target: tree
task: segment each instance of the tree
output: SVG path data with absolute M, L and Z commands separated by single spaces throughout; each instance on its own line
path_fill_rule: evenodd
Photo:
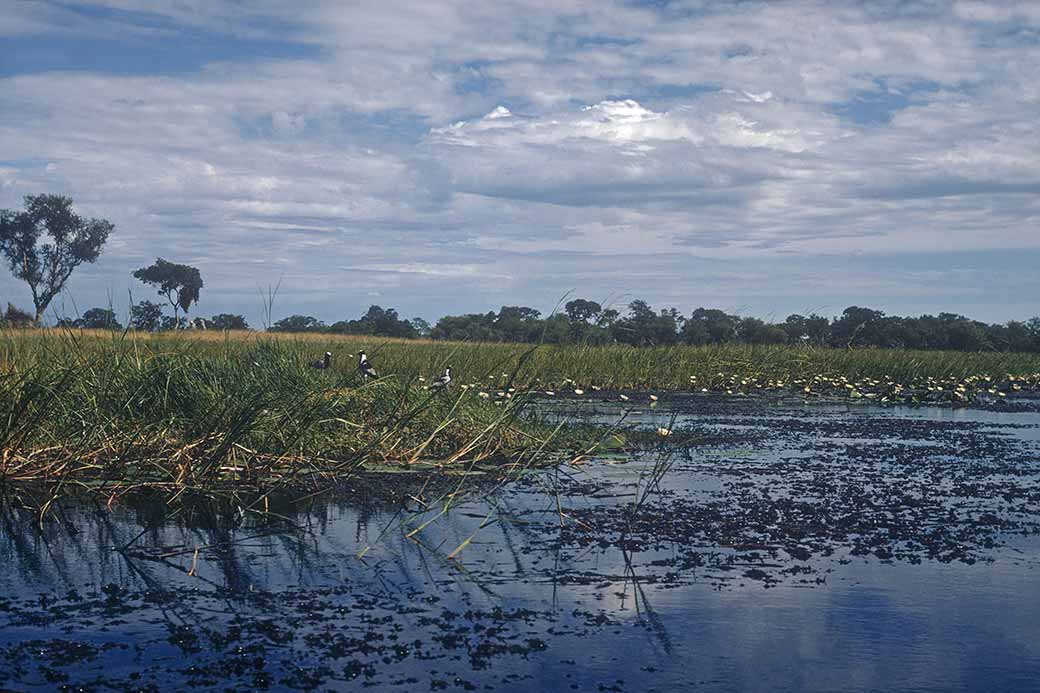
M 73 325 L 78 328 L 89 329 L 102 329 L 123 330 L 122 326 L 117 319 L 113 310 L 109 308 L 93 308 L 86 311 L 81 318 L 74 321 Z
M 618 310 L 611 308 L 605 309 L 601 312 L 596 321 L 597 326 L 606 328 L 610 328 L 619 318 L 620 314 Z
M 500 334 L 499 339 L 505 341 L 524 342 L 537 341 L 542 331 L 542 324 L 539 319 L 541 314 L 538 310 L 523 306 L 502 306 L 494 322 L 496 331 Z
M 830 323 L 828 319 L 813 313 L 807 317 L 799 314 L 793 314 L 788 316 L 783 324 L 779 326 L 786 332 L 789 341 L 795 343 L 803 342 L 808 344 L 819 345 L 825 344 L 829 336 L 830 328 Z
M 148 301 L 142 301 L 131 307 L 130 314 L 130 326 L 132 329 L 151 332 L 158 331 L 161 327 L 163 315 L 161 306 L 155 303 Z
M 363 327 L 364 333 L 382 336 L 405 338 L 412 338 L 416 336 L 414 328 L 410 322 L 400 319 L 396 310 L 392 308 L 384 309 L 377 305 L 372 305 L 359 321 Z
M 341 320 L 327 327 L 330 332 L 341 334 L 372 335 L 405 338 L 413 338 L 418 336 L 415 328 L 411 322 L 399 318 L 397 311 L 392 308 L 385 309 L 377 305 L 372 305 L 364 315 L 355 320 Z
M 596 319 L 603 311 L 602 306 L 598 303 L 584 299 L 575 299 L 565 304 L 564 308 L 565 312 L 570 320 L 575 323 L 587 323 Z
M 614 337 L 617 341 L 640 346 L 673 344 L 677 339 L 677 331 L 682 318 L 676 309 L 662 309 L 658 315 L 646 301 L 636 299 L 629 304 L 629 312 L 627 316 L 614 322 L 610 327 Z
M 707 327 L 704 321 L 691 319 L 686 321 L 680 335 L 682 342 L 688 345 L 699 346 L 707 344 L 711 341 L 711 337 Z
M 271 329 L 274 332 L 319 332 L 325 329 L 325 323 L 312 316 L 293 315 L 275 322 Z
M 455 316 L 443 316 L 431 330 L 431 339 L 442 339 L 476 341 L 500 341 L 501 335 L 494 325 L 497 316 L 492 311 L 484 314 L 470 314 Z
M 38 324 L 51 301 L 61 292 L 74 269 L 83 263 L 94 263 L 99 257 L 101 249 L 115 226 L 104 219 L 83 219 L 72 211 L 72 198 L 56 195 L 42 194 L 24 196 L 25 210 L 20 212 L 6 209 L 0 211 L 0 247 L 14 275 L 28 284 L 35 308 L 34 323 Z M 41 243 L 45 236 L 50 238 Z
M 415 317 L 409 322 L 418 337 L 429 337 L 432 330 L 432 327 L 428 321 L 420 317 Z
M 734 341 L 736 337 L 737 326 L 739 322 L 739 316 L 728 314 L 721 310 L 698 307 L 691 315 L 684 327 L 684 338 L 687 343 L 720 343 Z M 698 342 L 697 339 L 704 340 Z
M 560 344 L 572 342 L 580 340 L 582 336 L 576 333 L 575 325 L 567 315 L 563 314 L 555 314 L 542 321 L 541 339 L 544 343 L 551 344 Z M 596 329 L 591 326 L 583 323 L 581 324 L 588 329 Z
M 191 266 L 169 262 L 160 257 L 153 265 L 133 271 L 133 276 L 143 282 L 157 288 L 158 295 L 164 296 L 174 309 L 174 324 L 179 325 L 179 309 L 187 314 L 192 303 L 197 303 L 203 283 L 199 270 Z
M 242 315 L 224 313 L 212 316 L 207 322 L 207 327 L 220 330 L 248 330 L 249 327 L 245 319 Z
M 842 317 L 834 321 L 831 326 L 831 340 L 832 346 L 843 348 L 851 348 L 852 346 L 873 344 L 873 339 L 877 337 L 877 332 L 874 328 L 876 323 L 884 317 L 884 312 L 855 306 L 849 306 L 843 312 Z

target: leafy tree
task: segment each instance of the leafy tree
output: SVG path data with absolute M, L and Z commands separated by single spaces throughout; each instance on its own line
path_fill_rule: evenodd
M 497 317 L 495 313 L 489 312 L 484 314 L 469 314 L 457 316 L 445 316 L 440 319 L 431 331 L 431 338 L 436 339 L 464 340 L 475 341 L 499 341 L 500 335 L 494 324 Z
M 133 276 L 143 282 L 157 288 L 158 295 L 164 296 L 174 309 L 174 324 L 179 325 L 179 310 L 187 314 L 190 306 L 198 301 L 200 291 L 203 287 L 203 281 L 197 268 L 187 265 L 168 262 L 160 257 L 153 265 L 133 271 Z
M 28 284 L 35 308 L 34 323 L 38 324 L 51 301 L 61 292 L 74 269 L 83 263 L 95 263 L 114 226 L 105 219 L 84 219 L 73 212 L 71 198 L 58 195 L 42 194 L 24 197 L 24 211 L 0 210 L 0 248 L 15 276 Z
M 545 343 L 558 344 L 580 341 L 589 334 L 578 334 L 575 326 L 570 317 L 564 314 L 555 314 L 542 321 L 543 326 L 540 336 Z M 597 329 L 582 322 L 579 328 L 591 331 Z
M 130 325 L 132 329 L 151 332 L 158 331 L 162 324 L 163 315 L 162 312 L 162 306 L 149 301 L 142 301 L 131 307 L 130 314 Z
M 801 342 L 817 345 L 822 345 L 826 343 L 829 337 L 830 329 L 830 323 L 828 319 L 814 313 L 807 317 L 797 314 L 790 315 L 780 327 L 787 333 L 788 341 L 796 343 Z
M 567 316 L 573 323 L 588 323 L 594 321 L 603 311 L 602 306 L 596 302 L 583 299 L 575 299 L 565 304 L 564 309 Z
M 539 320 L 541 311 L 528 307 L 520 306 L 502 306 L 494 321 L 494 327 L 498 335 L 497 339 L 504 341 L 524 342 L 537 341 L 541 334 L 543 326 Z
M 768 324 L 758 318 L 746 317 L 740 320 L 737 326 L 737 334 L 740 341 L 752 344 L 775 344 L 784 343 L 787 339 L 787 333 L 779 327 Z
M 274 332 L 319 332 L 325 330 L 325 324 L 316 318 L 311 316 L 293 315 L 275 322 L 271 329 Z
M 970 351 L 988 350 L 992 348 L 986 334 L 987 326 L 982 323 L 970 320 L 963 316 L 945 313 L 941 313 L 938 317 L 942 321 L 946 323 L 946 337 L 944 347 L 951 350 Z
M 249 328 L 247 321 L 242 315 L 224 313 L 215 315 L 207 321 L 207 327 L 220 330 L 248 330 Z
M 428 337 L 432 331 L 432 327 L 428 321 L 420 317 L 415 317 L 410 322 L 414 331 L 418 337 Z
M 686 321 L 680 334 L 681 341 L 688 345 L 698 346 L 708 344 L 712 339 L 705 321 L 692 319 Z
M 418 336 L 412 323 L 399 317 L 397 311 L 392 308 L 385 309 L 377 305 L 369 306 L 368 311 L 358 319 L 339 321 L 329 326 L 328 330 L 333 333 L 346 334 L 372 335 L 405 338 L 413 338 Z
M 885 316 L 884 312 L 855 306 L 849 306 L 843 312 L 842 317 L 833 322 L 831 328 L 831 345 L 838 347 L 850 348 L 856 346 L 871 344 L 872 339 L 878 336 L 875 323 Z
M 684 335 L 706 335 L 706 339 L 702 343 L 719 343 L 736 341 L 737 335 L 738 316 L 728 314 L 718 309 L 708 309 L 701 307 L 693 311 L 684 326 Z M 691 326 L 691 323 L 699 323 L 699 326 Z M 689 343 L 696 343 L 691 341 L 685 340 Z
M 675 343 L 679 324 L 681 317 L 676 309 L 666 309 L 657 314 L 648 303 L 642 300 L 634 300 L 629 305 L 629 314 L 622 319 L 615 321 L 611 326 L 611 332 L 617 341 L 635 345 L 665 345 Z
M 607 328 L 611 326 L 619 319 L 620 315 L 619 311 L 611 308 L 612 309 L 604 309 L 600 314 L 596 321 L 597 326 Z
M 103 329 L 122 330 L 123 328 L 117 319 L 113 310 L 109 308 L 102 308 L 96 307 L 86 311 L 81 318 L 77 319 L 74 323 L 75 327 L 87 329 Z
M 601 343 L 609 339 L 602 327 L 597 324 L 604 311 L 599 303 L 579 298 L 568 302 L 564 307 L 565 317 L 569 331 L 568 341 L 594 343 Z M 552 336 L 554 343 L 560 335 L 560 328 L 554 327 Z M 548 333 L 545 340 L 550 341 Z

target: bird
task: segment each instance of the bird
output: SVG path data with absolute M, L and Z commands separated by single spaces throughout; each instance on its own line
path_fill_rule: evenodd
M 374 378 L 378 377 L 376 372 L 369 362 L 364 350 L 359 351 L 359 370 L 364 378 Z
M 430 384 L 429 389 L 434 390 L 444 389 L 447 388 L 451 381 L 451 366 L 447 366 L 443 375 Z
M 309 364 L 311 368 L 320 369 L 326 369 L 330 368 L 331 364 L 332 353 L 327 351 L 326 351 L 322 359 L 314 361 Z

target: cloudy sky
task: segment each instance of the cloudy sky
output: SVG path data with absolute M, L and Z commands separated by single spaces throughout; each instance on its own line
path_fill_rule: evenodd
M 127 290 L 149 297 L 129 272 L 159 257 L 199 266 L 206 283 L 198 313 L 237 312 L 259 323 L 259 288 L 281 281 L 275 317 L 300 311 L 329 321 L 356 316 L 372 303 L 396 307 L 407 317 L 487 310 L 514 303 L 550 310 L 566 292 L 619 305 L 637 297 L 688 312 L 701 304 L 780 320 L 791 312 L 837 313 L 852 303 L 901 314 L 949 310 L 996 322 L 1040 312 L 1040 2 L 626 2 L 556 0 L 446 1 L 108 0 L 101 2 L 7 0 L 0 16 L 0 207 L 19 208 L 23 194 L 55 191 L 73 196 L 81 213 L 110 219 L 117 228 L 99 263 L 78 270 L 63 301 L 67 312 L 113 301 L 125 311 Z M 30 305 L 28 291 L 0 268 L 0 300 Z

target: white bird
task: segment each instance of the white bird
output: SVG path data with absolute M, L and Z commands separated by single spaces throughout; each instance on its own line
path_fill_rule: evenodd
M 369 362 L 364 350 L 359 351 L 359 370 L 364 378 L 374 378 L 378 377 L 376 372 Z
M 451 381 L 451 366 L 447 366 L 442 376 L 438 378 L 430 384 L 429 389 L 434 390 L 447 388 Z
M 327 351 L 326 351 L 322 359 L 314 361 L 309 364 L 311 368 L 320 369 L 326 369 L 330 368 L 331 364 L 332 353 Z

